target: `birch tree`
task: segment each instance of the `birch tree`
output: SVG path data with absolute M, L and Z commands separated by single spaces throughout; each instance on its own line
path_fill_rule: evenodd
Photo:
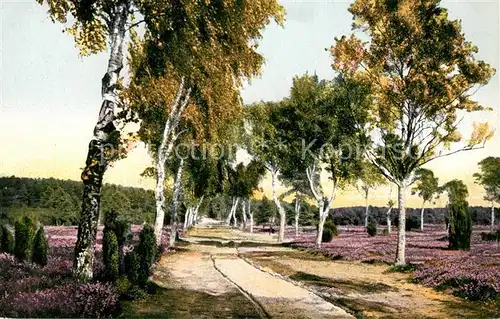
M 420 223 L 421 231 L 425 230 L 424 229 L 424 217 L 425 203 L 432 202 L 439 192 L 438 178 L 434 176 L 434 174 L 431 170 L 420 168 L 416 170 L 415 177 L 417 184 L 412 190 L 412 194 L 418 194 L 418 196 L 422 198 L 422 205 L 420 215 Z
M 491 157 L 491 156 L 482 160 L 478 163 L 480 172 L 474 173 L 475 183 L 483 186 L 485 190 L 484 200 L 491 202 L 491 218 L 490 223 L 491 231 L 494 231 L 495 225 L 495 203 L 500 203 L 500 157 Z
M 273 18 L 279 23 L 283 23 L 283 9 L 275 0 L 266 0 L 230 2 L 186 0 L 172 2 L 168 1 L 108 0 L 76 1 L 66 0 L 37 0 L 37 2 L 48 6 L 48 13 L 52 21 L 67 25 L 66 32 L 73 36 L 81 55 L 86 56 L 108 50 L 109 59 L 101 84 L 101 93 L 102 101 L 98 117 L 88 149 L 86 164 L 81 176 L 84 186 L 83 196 L 73 268 L 75 277 L 83 282 L 93 278 L 92 270 L 94 246 L 98 223 L 100 198 L 103 176 L 110 162 L 118 157 L 122 153 L 119 148 L 121 139 L 115 112 L 121 104 L 120 92 L 121 84 L 120 78 L 123 67 L 124 46 L 127 41 L 127 33 L 142 24 L 156 44 L 150 47 L 158 58 L 154 71 L 165 74 L 167 61 L 178 70 L 191 69 L 193 65 L 186 61 L 185 57 L 192 57 L 191 61 L 199 61 L 200 57 L 212 59 L 211 68 L 203 70 L 209 73 L 223 64 L 226 71 L 231 70 L 235 78 L 228 78 L 228 83 L 239 84 L 241 76 L 249 77 L 257 73 L 262 62 L 262 58 L 255 50 L 256 42 L 261 36 L 261 29 Z M 136 15 L 143 19 L 136 20 Z M 214 66 L 214 60 L 219 64 Z
M 364 121 L 367 98 L 367 87 L 353 82 L 346 86 L 339 84 L 345 80 L 340 78 L 330 81 L 319 81 L 317 76 L 306 75 L 293 79 L 290 97 L 284 101 L 285 106 L 281 109 L 276 122 L 278 134 L 286 146 L 285 150 L 280 157 L 285 165 L 293 165 L 304 170 L 309 184 L 309 190 L 318 203 L 318 230 L 316 238 L 316 246 L 321 247 L 323 227 L 331 206 L 339 189 L 346 186 L 353 181 L 356 172 L 360 171 L 362 154 L 357 154 L 356 146 L 364 144 L 364 133 L 356 124 Z M 322 173 L 328 177 L 329 187 L 321 181 Z
M 440 0 L 408 0 L 388 2 L 381 1 L 357 0 L 349 7 L 354 19 L 353 30 L 359 32 L 368 37 L 369 41 L 364 43 L 356 34 L 337 38 L 330 50 L 333 57 L 333 68 L 348 78 L 359 80 L 371 85 L 373 99 L 371 111 L 371 127 L 372 146 L 367 149 L 367 155 L 387 179 L 398 187 L 398 203 L 399 213 L 398 242 L 395 264 L 406 265 L 405 250 L 406 190 L 413 183 L 415 170 L 434 159 L 482 147 L 492 134 L 487 123 L 476 124 L 471 138 L 461 143 L 462 137 L 458 130 L 463 113 L 488 109 L 472 99 L 472 95 L 482 86 L 487 84 L 495 71 L 486 62 L 475 59 L 478 48 L 467 40 L 461 29 L 461 22 L 449 20 L 447 10 L 440 6 Z
M 249 125 L 250 137 L 249 144 L 247 148 L 248 152 L 257 160 L 262 163 L 267 171 L 271 176 L 272 195 L 273 201 L 277 208 L 280 220 L 280 226 L 278 238 L 278 242 L 283 242 L 284 238 L 286 222 L 286 213 L 279 199 L 277 192 L 277 185 L 280 172 L 280 152 L 283 145 L 277 137 L 277 133 L 275 125 L 271 118 L 272 114 L 283 105 L 279 103 L 269 102 L 258 103 L 247 107 L 246 120 Z
M 356 188 L 363 197 L 365 201 L 365 217 L 364 221 L 365 229 L 368 225 L 369 213 L 369 198 L 370 192 L 374 190 L 381 185 L 386 181 L 375 166 L 369 162 L 363 162 L 362 168 L 359 173 L 358 178 L 356 184 Z

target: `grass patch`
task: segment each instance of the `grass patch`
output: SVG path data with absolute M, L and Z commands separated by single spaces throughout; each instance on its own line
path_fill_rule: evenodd
M 386 272 L 387 273 L 410 273 L 414 272 L 417 268 L 418 266 L 414 264 L 408 264 L 404 265 L 395 265 L 390 267 Z
M 213 295 L 196 291 L 192 291 L 184 289 L 167 289 L 156 287 L 156 295 L 151 295 L 144 299 L 128 302 L 123 302 L 123 311 L 119 318 L 260 318 L 259 314 L 250 301 L 238 292 L 227 293 L 222 295 Z
M 371 283 L 348 281 L 328 278 L 319 276 L 312 274 L 301 272 L 297 272 L 289 277 L 297 281 L 301 281 L 312 285 L 324 287 L 335 288 L 348 292 L 367 293 L 374 293 L 390 291 L 395 291 L 396 289 L 388 285 L 381 283 Z

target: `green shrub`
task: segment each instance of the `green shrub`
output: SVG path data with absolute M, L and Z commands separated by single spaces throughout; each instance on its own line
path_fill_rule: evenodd
M 4 225 L 0 226 L 2 229 L 2 236 L 0 239 L 0 251 L 10 254 L 13 254 L 15 246 L 15 243 L 13 234 L 7 225 Z
M 410 216 L 406 216 L 405 225 L 405 229 L 406 231 L 410 231 L 414 229 L 420 229 L 420 220 L 418 216 L 412 215 L 408 215 Z
M 138 256 L 136 252 L 134 251 L 129 251 L 125 256 L 125 263 L 124 261 L 125 266 L 125 270 L 127 277 L 131 283 L 136 284 L 138 284 L 138 280 L 140 269 L 140 264 Z
M 105 275 L 108 280 L 113 281 L 117 279 L 119 272 L 119 266 L 118 245 L 116 236 L 114 232 L 104 228 L 103 239 L 103 259 Z
M 31 259 L 33 248 L 33 243 L 34 239 L 37 229 L 35 222 L 30 218 L 26 216 L 20 220 L 16 221 L 15 226 L 15 238 L 14 255 L 20 260 L 32 261 Z
M 322 242 L 331 242 L 332 238 L 338 236 L 338 231 L 337 226 L 334 222 L 330 220 L 326 220 L 323 227 L 322 240 Z M 318 231 L 319 227 L 319 223 L 316 223 L 316 231 Z
M 453 250 L 466 250 L 470 249 L 470 242 L 472 231 L 472 219 L 470 213 L 468 209 L 468 205 L 466 201 L 456 201 L 448 205 L 449 214 L 450 218 L 449 233 L 449 248 Z
M 47 239 L 45 235 L 44 228 L 40 227 L 36 234 L 34 239 L 32 259 L 33 262 L 43 267 L 46 266 L 48 259 L 48 248 L 49 248 Z
M 489 233 L 482 232 L 481 235 L 481 239 L 484 241 L 500 241 L 500 230 L 495 231 L 497 232 L 487 232 Z
M 145 226 L 141 231 L 139 235 L 139 243 L 137 247 L 137 252 L 139 259 L 140 268 L 139 275 L 139 284 L 142 286 L 146 284 L 148 280 L 150 274 L 150 270 L 153 263 L 155 259 L 157 250 L 156 240 L 153 228 L 149 226 Z
M 366 228 L 366 232 L 367 232 L 369 236 L 376 236 L 377 232 L 377 226 L 376 221 L 372 219 L 368 224 Z

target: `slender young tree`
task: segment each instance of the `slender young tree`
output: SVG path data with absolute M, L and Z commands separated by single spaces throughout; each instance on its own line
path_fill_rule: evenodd
M 123 67 L 124 45 L 127 41 L 127 32 L 142 24 L 150 35 L 155 45 L 150 48 L 159 59 L 155 71 L 166 72 L 165 61 L 170 62 L 176 70 L 191 69 L 192 65 L 186 62 L 186 57 L 191 57 L 191 61 L 200 61 L 211 58 L 211 67 L 203 70 L 209 72 L 218 68 L 224 61 L 226 66 L 232 68 L 237 77 L 230 80 L 231 84 L 240 80 L 240 74 L 249 77 L 255 74 L 262 62 L 262 57 L 254 50 L 256 46 L 252 41 L 261 37 L 261 30 L 273 17 L 280 24 L 283 20 L 283 9 L 275 0 L 266 0 L 227 2 L 186 0 L 174 1 L 102 0 L 82 1 L 60 0 L 37 0 L 38 3 L 48 5 L 48 12 L 52 20 L 65 24 L 69 21 L 73 24 L 66 29 L 74 38 L 82 56 L 98 53 L 108 49 L 109 59 L 102 81 L 101 90 L 102 101 L 97 122 L 88 149 L 86 164 L 81 176 L 84 186 L 82 208 L 79 220 L 78 236 L 74 256 L 74 276 L 81 281 L 87 281 L 93 278 L 92 270 L 94 246 L 99 216 L 100 197 L 103 177 L 110 162 L 124 154 L 120 146 L 120 135 L 115 111 L 121 104 L 120 92 L 121 84 L 120 78 Z M 135 14 L 144 18 L 140 21 L 135 20 Z M 231 55 L 237 63 L 228 62 Z M 213 61 L 219 62 L 215 67 Z
M 385 182 L 387 180 L 380 173 L 376 166 L 369 162 L 363 162 L 361 171 L 359 172 L 358 179 L 356 183 L 356 188 L 360 194 L 364 197 L 365 203 L 365 218 L 364 222 L 365 228 L 368 226 L 369 212 L 369 196 L 371 191 L 374 190 Z
M 422 168 L 416 169 L 415 177 L 417 184 L 412 190 L 412 194 L 418 194 L 418 196 L 422 198 L 422 205 L 420 215 L 420 223 L 421 231 L 425 230 L 424 229 L 424 216 L 425 204 L 428 202 L 432 202 L 439 193 L 439 189 L 438 178 L 434 176 L 434 173 L 430 170 Z
M 481 86 L 486 85 L 495 71 L 486 62 L 475 59 L 478 48 L 464 38 L 460 21 L 449 20 L 447 10 L 441 7 L 439 0 L 418 0 L 384 1 L 356 0 L 349 9 L 354 19 L 353 29 L 366 35 L 370 41 L 364 42 L 354 34 L 337 39 L 331 51 L 334 60 L 333 68 L 347 77 L 370 84 L 373 97 L 370 132 L 373 142 L 365 153 L 387 179 L 398 187 L 398 202 L 399 214 L 398 243 L 395 261 L 397 265 L 405 265 L 405 230 L 406 210 L 405 197 L 407 189 L 413 182 L 416 169 L 437 158 L 482 147 L 492 134 L 487 123 L 477 124 L 471 138 L 463 144 L 455 144 L 463 139 L 458 131 L 460 111 L 473 112 L 487 109 L 470 98 Z
M 277 194 L 277 185 L 280 172 L 280 152 L 283 145 L 277 137 L 277 133 L 275 123 L 271 121 L 271 114 L 283 106 L 279 103 L 265 102 L 246 107 L 246 121 L 250 137 L 247 142 L 248 143 L 247 150 L 255 159 L 263 164 L 265 168 L 271 175 L 272 193 L 273 200 L 277 208 L 280 219 L 280 226 L 278 238 L 278 242 L 283 242 L 284 238 L 286 222 L 286 214 Z
M 500 203 L 500 157 L 488 157 L 478 162 L 480 172 L 474 174 L 476 184 L 482 185 L 485 189 L 485 193 L 484 200 L 491 202 L 491 218 L 490 223 L 491 227 L 491 231 L 494 231 L 495 225 L 495 203 Z

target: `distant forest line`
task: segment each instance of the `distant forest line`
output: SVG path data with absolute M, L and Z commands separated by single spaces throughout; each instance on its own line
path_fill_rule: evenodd
M 12 223 L 17 219 L 26 215 L 34 217 L 46 225 L 77 225 L 76 220 L 81 207 L 83 184 L 77 181 L 48 178 L 34 178 L 0 177 L 0 222 Z M 101 206 L 101 212 L 112 210 L 118 211 L 122 217 L 134 224 L 152 223 L 155 215 L 155 204 L 154 191 L 141 188 L 123 186 L 111 184 L 105 184 L 102 189 Z M 330 216 L 337 225 L 362 225 L 364 220 L 365 207 L 361 206 L 335 208 L 330 211 Z M 200 213 L 216 218 L 224 218 L 231 207 L 231 197 L 220 196 L 211 200 L 205 200 Z M 265 197 L 263 200 L 253 200 L 252 205 L 254 212 L 256 225 L 267 223 L 272 216 L 276 214 L 275 206 Z M 471 206 L 470 210 L 474 225 L 490 225 L 491 207 Z M 317 219 L 317 208 L 313 205 L 303 202 L 301 206 L 300 224 L 305 226 L 313 225 Z M 425 223 L 438 224 L 445 223 L 446 208 L 426 208 L 424 216 Z M 383 226 L 386 222 L 387 207 L 380 207 L 370 206 L 370 216 Z M 293 205 L 289 203 L 284 203 L 284 207 L 287 212 L 287 220 L 289 224 L 293 223 L 294 216 Z M 420 208 L 407 208 L 407 216 L 419 216 Z M 393 221 L 397 223 L 396 215 L 397 207 L 393 209 Z M 183 214 L 181 206 L 181 219 Z

